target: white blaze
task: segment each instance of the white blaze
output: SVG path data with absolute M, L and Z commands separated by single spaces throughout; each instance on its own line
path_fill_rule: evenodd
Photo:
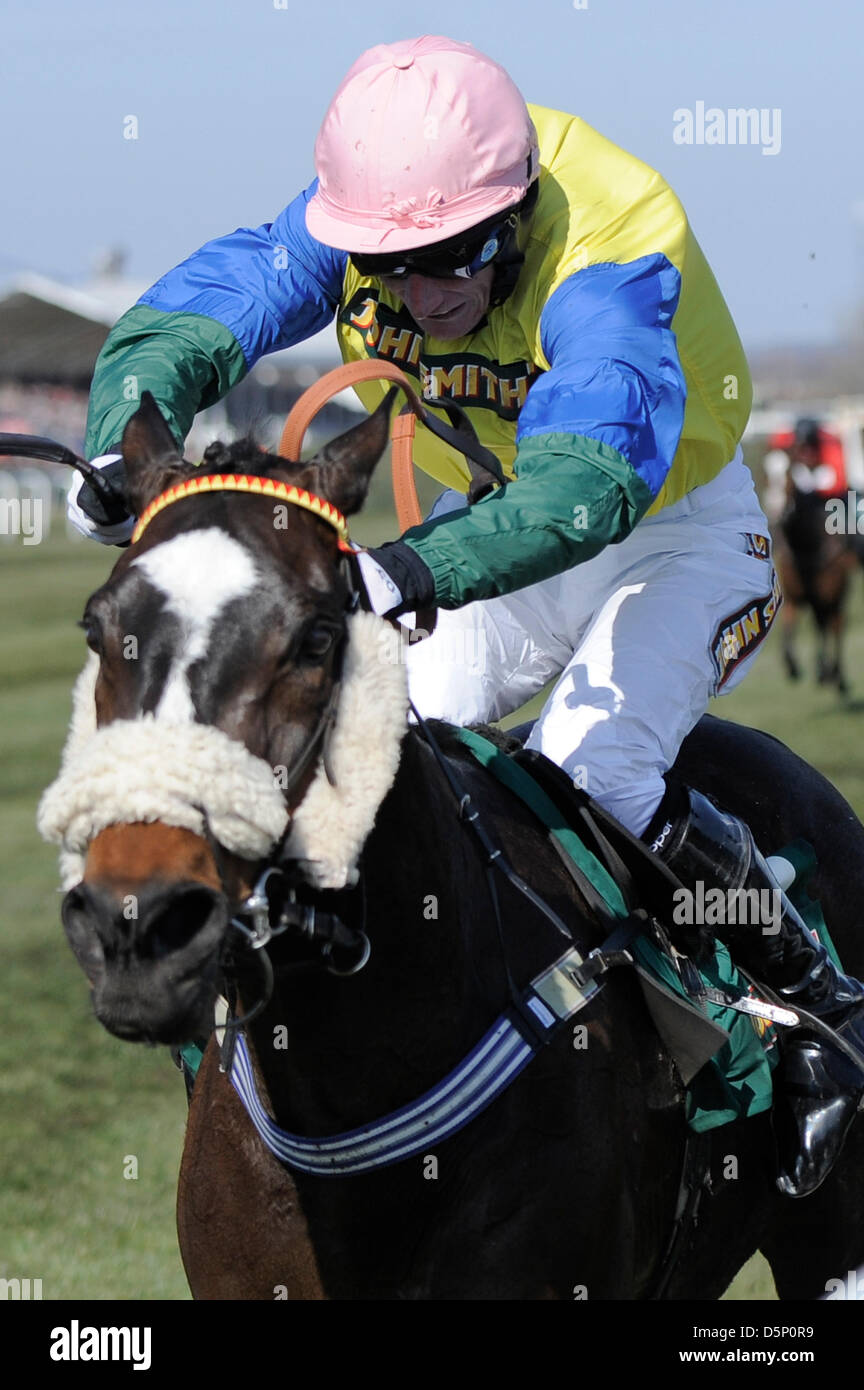
M 182 534 L 155 547 L 132 563 L 143 571 L 149 582 L 165 596 L 167 609 L 181 622 L 181 636 L 177 651 L 155 713 L 157 718 L 175 722 L 190 722 L 195 720 L 187 669 L 206 654 L 211 631 L 218 616 L 228 603 L 251 592 L 260 578 L 247 549 L 217 527 Z

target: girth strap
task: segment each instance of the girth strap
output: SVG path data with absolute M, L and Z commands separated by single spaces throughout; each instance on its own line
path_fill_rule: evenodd
M 616 935 L 585 960 L 573 946 L 536 977 L 518 998 L 500 1015 L 462 1062 L 432 1089 L 399 1110 L 353 1130 L 316 1138 L 282 1130 L 267 1112 L 258 1095 L 251 1058 L 242 1034 L 237 1036 L 230 1078 L 264 1144 L 278 1159 L 295 1169 L 320 1176 L 340 1176 L 371 1171 L 429 1151 L 429 1146 L 456 1133 L 488 1107 L 571 1018 L 593 998 L 599 987 L 596 977 L 612 965 L 625 962 L 623 950 L 639 928 L 633 920 L 617 930 Z M 605 960 L 606 946 L 616 948 Z

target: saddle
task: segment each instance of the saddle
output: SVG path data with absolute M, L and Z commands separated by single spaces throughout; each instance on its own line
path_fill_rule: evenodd
M 702 938 L 673 926 L 673 893 L 682 886 L 665 864 L 541 753 L 523 747 L 532 726 L 528 724 L 502 734 L 499 730 L 451 730 L 455 737 L 546 824 L 550 839 L 591 914 L 607 933 L 621 922 L 621 904 L 630 921 L 640 920 L 642 928 L 627 945 L 627 962 L 635 970 L 650 1017 L 687 1090 L 686 1117 L 691 1129 L 698 1133 L 770 1109 L 773 1092 L 771 1074 L 778 1058 L 774 1026 L 758 1013 L 751 987 L 742 979 L 725 946 L 711 937 L 708 951 Z

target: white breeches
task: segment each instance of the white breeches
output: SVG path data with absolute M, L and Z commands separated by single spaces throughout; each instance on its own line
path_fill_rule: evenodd
M 472 603 L 456 611 L 439 611 L 437 629 L 430 638 L 411 647 L 408 660 L 411 696 L 422 715 L 464 724 L 497 720 L 514 711 L 558 676 L 527 745 L 542 752 L 637 835 L 643 833 L 664 792 L 663 775 L 674 761 L 684 738 L 705 711 L 711 696 L 730 690 L 750 667 L 778 605 L 767 523 L 740 451 L 717 477 L 654 517 L 643 519 L 625 540 L 566 572 L 503 597 Z M 465 504 L 460 494 L 443 493 L 432 514 Z

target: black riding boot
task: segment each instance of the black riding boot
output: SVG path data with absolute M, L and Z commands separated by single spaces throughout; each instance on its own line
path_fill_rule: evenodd
M 775 1122 L 779 1159 L 778 1188 L 788 1196 L 807 1196 L 822 1183 L 837 1159 L 864 1092 L 864 984 L 840 973 L 781 890 L 743 821 L 719 809 L 700 792 L 688 788 L 677 814 L 656 817 L 644 837 L 690 891 L 701 881 L 703 891 L 749 889 L 771 892 L 779 895 L 766 900 L 780 908 L 766 924 L 763 914 L 744 912 L 745 924 L 727 924 L 710 929 L 727 944 L 735 962 L 796 1009 L 797 1005 L 827 1023 L 862 1054 L 862 1070 L 822 1034 L 802 1026 L 782 1035 Z

